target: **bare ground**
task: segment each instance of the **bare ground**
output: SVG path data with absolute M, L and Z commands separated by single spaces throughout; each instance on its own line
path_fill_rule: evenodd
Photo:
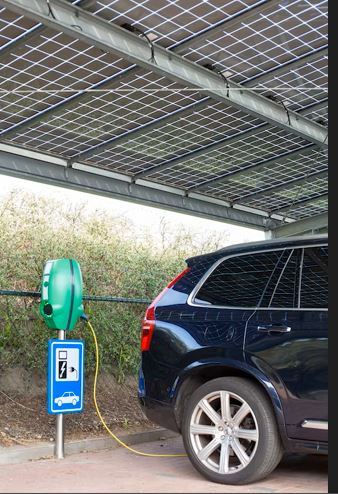
M 44 377 L 32 375 L 20 368 L 1 375 L 0 383 L 0 446 L 25 445 L 43 441 L 54 441 L 55 427 L 55 416 L 47 414 L 46 397 L 46 387 Z M 100 375 L 97 391 L 97 401 L 101 412 L 107 424 L 115 434 L 122 434 L 159 428 L 147 419 L 140 408 L 137 397 L 137 381 L 135 377 L 127 377 L 123 384 L 118 384 L 112 375 Z M 101 437 L 107 434 L 96 413 L 93 402 L 92 378 L 87 378 L 85 386 L 85 404 L 83 413 L 66 414 L 65 423 L 65 440 L 71 440 L 92 437 Z

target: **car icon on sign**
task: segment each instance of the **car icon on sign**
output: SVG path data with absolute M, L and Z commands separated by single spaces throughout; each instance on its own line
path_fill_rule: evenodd
M 54 402 L 59 406 L 61 406 L 66 403 L 70 403 L 75 406 L 79 401 L 79 396 L 76 396 L 74 392 L 64 392 L 63 395 L 58 397 L 54 399 Z

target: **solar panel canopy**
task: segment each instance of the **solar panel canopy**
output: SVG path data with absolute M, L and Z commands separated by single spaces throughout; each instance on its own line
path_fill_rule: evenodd
M 0 172 L 87 191 L 266 230 L 277 236 L 309 231 L 325 231 L 327 227 L 327 13 L 327 0 L 0 0 Z

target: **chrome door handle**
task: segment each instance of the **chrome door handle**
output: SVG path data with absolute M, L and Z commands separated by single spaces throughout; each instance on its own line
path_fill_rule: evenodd
M 282 333 L 287 333 L 291 331 L 291 327 L 284 325 L 275 325 L 271 324 L 271 325 L 262 326 L 258 326 L 257 329 L 260 332 L 271 333 L 269 332 L 277 333 L 275 332 Z

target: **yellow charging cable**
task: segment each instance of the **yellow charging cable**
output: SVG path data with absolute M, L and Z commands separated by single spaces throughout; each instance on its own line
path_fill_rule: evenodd
M 141 452 L 137 450 L 132 448 L 126 444 L 115 435 L 109 428 L 103 418 L 100 411 L 97 403 L 96 396 L 97 381 L 99 369 L 99 350 L 96 335 L 91 323 L 87 320 L 86 322 L 91 330 L 93 337 L 95 345 L 96 357 L 96 362 L 94 382 L 93 391 L 93 399 L 96 411 L 99 418 L 101 422 L 105 428 L 112 438 L 116 440 L 119 444 L 135 454 L 148 457 L 186 457 L 186 454 L 156 454 Z

